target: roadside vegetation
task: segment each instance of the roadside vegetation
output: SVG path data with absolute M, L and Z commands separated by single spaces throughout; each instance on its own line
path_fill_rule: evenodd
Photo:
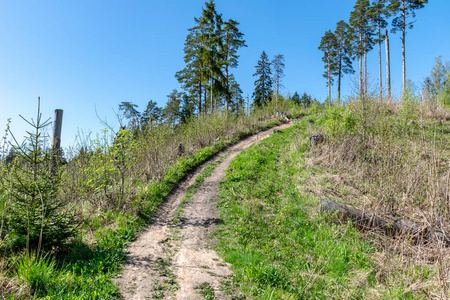
M 17 299 L 33 297 L 57 299 L 114 299 L 119 297 L 116 286 L 111 282 L 111 276 L 117 275 L 125 258 L 127 244 L 136 237 L 140 229 L 149 222 L 159 205 L 184 176 L 228 145 L 259 131 L 275 126 L 285 120 L 274 117 L 277 109 L 300 115 L 304 114 L 300 107 L 288 101 L 253 111 L 252 115 L 233 116 L 218 112 L 174 127 L 168 125 L 150 126 L 137 130 L 122 130 L 114 137 L 105 130 L 97 139 L 84 143 L 70 155 L 67 161 L 61 163 L 57 173 L 52 175 L 48 168 L 53 153 L 41 149 L 46 149 L 46 139 L 42 132 L 45 122 L 35 124 L 27 143 L 15 145 L 12 151 L 7 149 L 7 136 L 4 140 L 1 183 L 2 214 L 1 225 L 1 270 L 0 285 L 2 297 Z M 54 210 L 52 214 L 47 215 L 50 209 Z
M 261 299 L 442 299 L 448 298 L 450 254 L 447 245 L 433 235 L 435 230 L 449 231 L 449 204 L 450 114 L 444 103 L 421 97 L 412 89 L 408 89 L 397 103 L 378 98 L 349 99 L 345 104 L 317 111 L 293 127 L 285 130 L 244 151 L 232 162 L 220 189 L 220 206 L 223 223 L 216 230 L 217 248 L 225 260 L 233 264 L 235 293 Z M 416 236 L 391 236 L 375 228 L 357 231 L 351 222 L 319 211 L 319 202 L 322 197 L 380 214 L 401 217 L 418 224 L 423 230 Z M 313 146 L 308 140 L 308 135 L 324 135 L 324 142 Z
M 0 296 L 4 299 L 116 299 L 121 296 L 111 278 L 119 276 L 127 251 L 127 246 L 152 219 L 159 206 L 186 175 L 228 146 L 246 137 L 284 122 L 306 116 L 293 127 L 282 131 L 239 155 L 231 165 L 220 191 L 221 223 L 216 233 L 218 251 L 232 264 L 235 274 L 229 292 L 241 298 L 272 299 L 386 299 L 447 298 L 450 279 L 448 248 L 432 234 L 437 230 L 449 233 L 450 199 L 450 112 L 450 66 L 438 59 L 420 94 L 406 81 L 405 56 L 405 35 L 415 17 L 415 11 L 424 7 L 428 0 L 357 0 L 348 23 L 340 20 L 334 32 L 328 30 L 320 43 L 329 91 L 325 106 L 308 94 L 282 96 L 285 56 L 277 53 L 271 61 L 264 50 L 256 64 L 253 100 L 245 97 L 231 69 L 238 67 L 239 49 L 247 46 L 236 20 L 224 18 L 212 0 L 207 2 L 186 37 L 184 51 L 185 68 L 175 74 L 183 91 L 174 90 L 169 94 L 164 109 L 151 99 L 142 113 L 133 102 L 121 102 L 118 112 L 120 130 L 116 132 L 110 126 L 95 137 L 81 137 L 77 146 L 62 153 L 49 151 L 49 140 L 45 133 L 50 122 L 38 112 L 35 118 L 24 119 L 31 127 L 23 142 L 7 129 L 0 144 Z M 351 222 L 317 211 L 322 196 L 364 209 L 408 219 L 425 228 L 418 236 L 390 236 L 373 229 L 358 231 Z M 367 53 L 378 43 L 380 63 L 382 41 L 387 43 L 386 57 L 389 62 L 388 20 L 392 31 L 402 32 L 403 60 L 403 85 L 401 98 L 395 101 L 391 91 L 388 61 L 386 92 L 383 86 L 381 64 L 379 90 L 370 94 L 367 77 Z M 359 80 L 354 97 L 341 97 L 341 76 L 355 73 L 352 64 L 357 58 L 359 62 Z M 200 176 L 183 200 L 186 204 L 214 167 L 214 163 Z M 206 281 L 196 288 L 206 299 L 214 293 Z M 314 133 L 324 142 L 313 145 L 306 138 Z M 333 103 L 332 86 L 336 77 L 338 96 Z M 169 272 L 167 262 L 161 260 L 160 272 Z

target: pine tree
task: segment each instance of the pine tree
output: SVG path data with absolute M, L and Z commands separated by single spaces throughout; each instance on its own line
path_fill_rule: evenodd
M 183 93 L 181 96 L 180 111 L 179 118 L 180 116 L 180 123 L 185 123 L 189 122 L 194 115 L 195 111 L 195 108 L 193 99 L 189 96 L 187 94 Z
M 254 84 L 255 88 L 253 95 L 254 106 L 261 107 L 266 105 L 270 100 L 271 91 L 272 87 L 271 75 L 270 64 L 267 54 L 263 51 L 260 57 L 260 59 L 255 67 L 257 71 L 252 75 L 258 77 Z
M 277 102 L 278 100 L 279 93 L 279 89 L 283 87 L 281 83 L 281 78 L 284 77 L 284 66 L 285 68 L 284 59 L 284 55 L 280 54 L 279 54 L 274 57 L 274 58 L 271 63 L 273 71 L 272 74 L 273 74 L 272 81 L 275 86 L 275 91 L 276 95 L 275 98 Z
M 342 73 L 347 74 L 353 74 L 354 70 L 352 65 L 351 52 L 351 47 L 349 37 L 351 29 L 349 25 L 345 21 L 341 20 L 337 24 L 336 30 L 335 30 L 334 34 L 336 38 L 337 48 L 337 53 L 338 75 L 338 101 L 340 101 L 341 89 L 341 83 Z
M 229 68 L 236 68 L 238 65 L 238 61 L 239 55 L 237 55 L 237 51 L 242 47 L 247 47 L 243 38 L 244 34 L 239 31 L 238 27 L 239 23 L 233 19 L 229 19 L 228 21 L 224 22 L 222 50 L 224 74 L 224 82 L 225 104 L 225 111 L 228 111 L 228 108 L 232 92 L 231 89 Z
M 372 34 L 373 36 L 373 29 L 370 25 L 370 19 L 368 15 L 368 11 L 370 6 L 369 0 L 357 0 L 354 9 L 351 13 L 350 20 L 350 26 L 352 26 L 352 42 L 354 51 L 359 59 L 359 96 L 362 97 L 367 93 L 367 53 L 372 49 L 373 45 Z M 364 70 L 363 68 L 363 57 L 364 58 Z M 363 76 L 363 69 L 365 74 Z
M 162 108 L 158 107 L 156 102 L 152 100 L 150 100 L 147 105 L 146 110 L 142 113 L 141 117 L 141 121 L 140 121 L 142 126 L 148 126 L 146 125 L 152 126 L 156 125 L 160 120 L 162 116 Z
M 401 37 L 402 45 L 402 72 L 403 92 L 406 88 L 406 52 L 405 48 L 406 40 L 406 29 L 412 29 L 413 27 L 414 20 L 409 20 L 410 18 L 414 19 L 416 15 L 415 11 L 424 7 L 428 0 L 391 0 L 391 3 L 389 7 L 397 16 L 393 19 L 392 24 L 392 33 L 397 33 L 395 32 L 401 31 L 402 35 Z
M 381 100 L 383 96 L 382 68 L 382 43 L 386 38 L 384 31 L 388 24 L 386 20 L 390 15 L 390 11 L 386 4 L 388 0 L 375 0 L 372 4 L 368 11 L 368 16 L 371 18 L 371 22 L 375 25 L 376 29 L 376 38 L 374 39 L 374 43 L 378 43 L 379 53 L 379 96 Z
M 175 126 L 178 122 L 180 117 L 180 113 L 181 95 L 175 88 L 168 96 L 168 100 L 165 107 L 163 111 L 163 116 L 167 123 L 173 126 Z
M 325 64 L 325 71 L 323 77 L 327 79 L 328 93 L 328 102 L 331 106 L 331 87 L 333 83 L 333 76 L 338 75 L 338 65 L 337 58 L 338 56 L 337 51 L 338 45 L 336 37 L 334 33 L 328 30 L 322 38 L 320 45 L 318 48 L 320 50 L 324 53 L 322 60 Z
M 141 116 L 139 111 L 136 108 L 139 106 L 133 103 L 126 101 L 119 103 L 119 112 L 122 112 L 124 117 L 128 119 L 129 123 L 128 125 L 132 128 L 137 128 L 139 125 L 140 120 Z

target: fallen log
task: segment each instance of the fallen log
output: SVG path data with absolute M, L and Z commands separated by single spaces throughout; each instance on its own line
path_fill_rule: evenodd
M 325 212 L 334 212 L 343 217 L 352 220 L 359 229 L 380 229 L 391 235 L 406 235 L 411 239 L 415 241 L 422 240 L 430 240 L 433 236 L 447 245 L 450 245 L 450 233 L 434 228 L 423 226 L 402 218 L 368 212 L 349 205 L 344 204 L 323 198 L 320 202 L 320 211 Z

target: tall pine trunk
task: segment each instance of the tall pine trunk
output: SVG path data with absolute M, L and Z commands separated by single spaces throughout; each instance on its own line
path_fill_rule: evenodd
M 388 31 L 386 28 L 386 37 L 385 41 L 386 51 L 386 75 L 387 93 L 387 97 L 389 102 L 390 102 L 391 96 L 391 87 L 390 68 L 390 51 L 389 38 Z
M 382 54 L 381 43 L 381 39 L 379 38 L 378 45 L 379 43 L 379 76 L 380 92 L 380 96 L 379 94 L 380 100 L 381 100 L 383 96 L 383 92 L 382 75 Z M 382 28 L 378 27 L 378 35 L 380 38 L 381 34 L 381 29 Z
M 364 29 L 364 95 L 367 95 L 367 59 L 367 42 L 366 29 Z
M 225 83 L 226 87 L 225 102 L 225 112 L 228 113 L 228 108 L 230 99 L 230 95 L 229 78 L 228 70 L 228 66 L 226 63 L 225 68 Z
M 341 41 L 340 45 L 339 54 L 339 59 L 338 76 L 338 103 L 340 106 L 340 99 L 341 85 L 342 67 L 342 58 L 343 46 Z
M 201 94 L 202 90 L 201 73 L 200 74 L 198 82 L 198 108 L 199 112 L 198 110 L 198 115 L 200 116 L 202 112 L 202 96 Z
M 328 98 L 329 108 L 331 108 L 331 64 L 330 51 L 328 54 L 328 91 L 329 93 Z
M 362 27 L 360 30 L 360 44 L 359 63 L 359 97 L 362 98 L 363 96 L 363 73 L 362 58 L 363 60 L 362 39 L 363 35 L 362 34 Z
M 212 70 L 211 73 L 210 88 L 210 108 L 212 114 L 213 111 L 213 83 Z
M 406 87 L 406 68 L 405 49 L 406 29 L 406 13 L 405 0 L 402 0 L 402 7 L 403 5 L 402 14 L 403 21 L 402 32 L 402 63 L 403 71 L 402 69 L 403 77 L 403 92 L 405 91 Z

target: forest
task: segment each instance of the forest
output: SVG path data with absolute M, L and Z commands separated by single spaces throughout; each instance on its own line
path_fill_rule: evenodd
M 419 88 L 407 78 L 407 34 L 420 20 L 420 9 L 427 9 L 428 0 L 357 0 L 347 20 L 339 20 L 334 30 L 327 30 L 318 40 L 317 50 L 322 53 L 324 86 L 329 95 L 322 103 L 306 92 L 286 91 L 283 84 L 286 62 L 283 54 L 268 55 L 264 50 L 255 60 L 252 97 L 245 98 L 233 72 L 239 67 L 239 51 L 248 46 L 238 21 L 224 16 L 218 11 L 214 0 L 206 2 L 188 30 L 183 49 L 185 67 L 174 74 L 180 86 L 169 93 L 164 108 L 151 99 L 143 111 L 131 101 L 122 101 L 117 109 L 118 131 L 109 125 L 93 139 L 85 140 L 75 149 L 51 149 L 47 133 L 52 121 L 42 116 L 38 102 L 35 118 L 22 120 L 28 124 L 27 138 L 22 141 L 12 134 L 8 124 L 0 145 L 0 299 L 120 299 L 124 297 L 120 282 L 130 246 L 161 213 L 160 208 L 180 187 L 185 179 L 206 167 L 199 180 L 186 195 L 173 220 L 169 240 L 176 244 L 184 209 L 212 171 L 227 158 L 226 150 L 242 141 L 272 129 L 271 136 L 238 153 L 230 163 L 219 186 L 215 204 L 219 220 L 213 229 L 210 246 L 234 272 L 217 287 L 206 281 L 194 287 L 200 299 L 239 299 L 445 299 L 449 297 L 450 265 L 447 234 L 450 230 L 450 64 L 440 57 Z M 414 223 L 414 231 L 394 233 L 388 229 L 360 223 L 334 213 L 320 212 L 320 203 L 325 199 L 346 204 L 374 214 Z M 181 278 L 176 276 L 170 251 L 155 263 L 155 278 L 148 299 L 173 299 L 182 288 Z M 398 98 L 393 95 L 391 85 L 391 50 L 402 53 L 402 91 Z M 378 50 L 377 86 L 369 83 L 368 52 Z M 340 94 L 343 76 L 354 78 L 354 94 Z M 402 49 L 390 48 L 389 40 L 394 35 L 400 35 Z

